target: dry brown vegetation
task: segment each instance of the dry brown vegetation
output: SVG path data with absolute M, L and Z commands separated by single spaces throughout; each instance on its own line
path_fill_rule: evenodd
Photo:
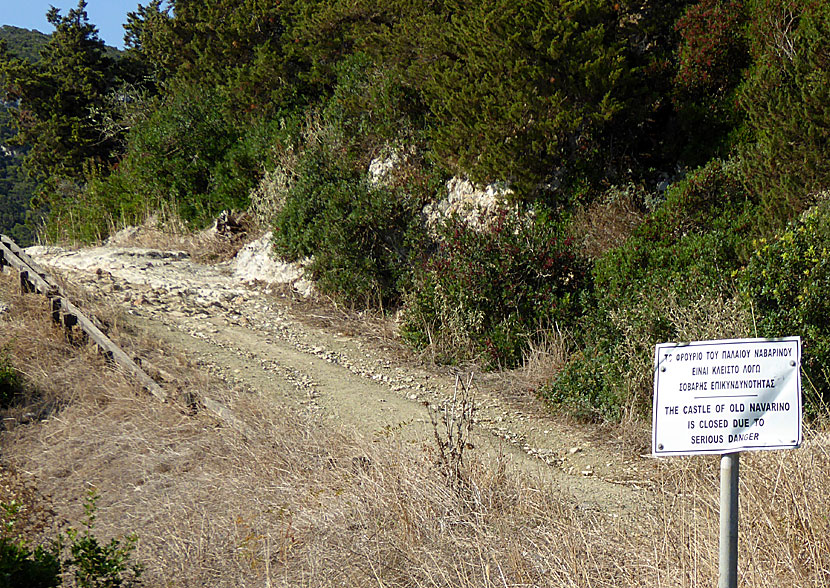
M 113 228 L 107 243 L 114 246 L 155 248 L 170 251 L 175 250 L 186 251 L 195 261 L 210 262 L 226 261 L 234 257 L 250 238 L 249 232 L 264 232 L 248 214 L 225 213 L 219 217 L 211 228 L 196 232 L 189 229 L 184 221 L 176 215 L 169 214 L 162 220 L 156 215 L 149 215 L 140 226 L 129 226 L 117 231 Z
M 505 458 L 493 461 L 473 451 L 465 456 L 464 484 L 449 485 L 430 439 L 413 443 L 391 431 L 371 437 L 286 406 L 275 406 L 264 391 L 235 390 L 203 373 L 179 353 L 131 331 L 115 311 L 98 308 L 112 335 L 130 354 L 168 374 L 167 388 L 179 388 L 176 403 L 160 404 L 106 364 L 91 348 L 69 344 L 50 322 L 43 302 L 34 295 L 17 295 L 11 277 L 0 277 L 0 298 L 9 308 L 0 314 L 0 346 L 9 345 L 14 363 L 27 379 L 28 396 L 5 414 L 2 448 L 2 499 L 19 498 L 31 520 L 30 537 L 43 540 L 61 525 L 80 519 L 84 495 L 91 486 L 100 491 L 98 533 L 105 539 L 136 531 L 140 540 L 136 557 L 145 564 L 147 586 L 471 586 L 492 587 L 535 586 L 712 586 L 717 579 L 717 458 L 679 458 L 662 461 L 655 477 L 642 481 L 643 507 L 624 511 L 590 509 L 516 468 Z M 797 451 L 744 454 L 741 465 L 741 586 L 807 586 L 830 585 L 830 497 L 822 490 L 830 473 L 827 436 L 820 428 L 808 431 L 805 447 Z M 204 410 L 192 411 L 186 400 L 207 394 L 224 401 L 250 428 L 247 436 L 223 425 Z
M 608 251 L 622 244 L 638 225 L 642 222 L 644 215 L 636 202 L 642 198 L 637 187 L 630 185 L 620 188 L 613 188 L 607 191 L 604 197 L 578 209 L 573 217 L 569 230 L 577 245 L 585 255 L 592 259 L 598 258 Z

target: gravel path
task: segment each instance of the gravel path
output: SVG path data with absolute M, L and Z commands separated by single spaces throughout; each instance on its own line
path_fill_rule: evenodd
M 249 285 L 234 263 L 207 265 L 196 263 L 184 252 L 107 246 L 74 251 L 39 247 L 27 250 L 39 263 L 58 271 L 96 296 L 121 304 L 135 326 L 183 350 L 206 370 L 234 384 L 255 390 L 279 403 L 295 403 L 312 412 L 379 435 L 393 430 L 418 443 L 428 442 L 433 434 L 427 407 L 440 408 L 451 398 L 457 378 L 448 370 L 429 369 L 404 356 L 393 339 L 366 335 L 371 330 L 321 318 L 310 303 L 297 304 L 286 286 Z M 616 439 L 606 439 L 591 431 L 550 415 L 538 400 L 490 376 L 477 374 L 475 447 L 493 458 L 504 458 L 570 494 L 576 502 L 588 508 L 629 514 L 650 502 L 649 481 L 655 464 L 629 451 Z

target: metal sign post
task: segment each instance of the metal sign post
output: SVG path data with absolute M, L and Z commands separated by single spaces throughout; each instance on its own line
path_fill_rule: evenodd
M 797 336 L 778 339 L 752 339 L 705 341 L 686 343 L 666 343 L 656 345 L 653 413 L 652 454 L 657 457 L 680 455 L 717 454 L 721 456 L 719 577 L 718 588 L 737 588 L 739 473 L 739 456 L 741 451 L 789 449 L 800 446 L 802 439 L 802 410 L 800 369 L 801 341 Z
M 719 577 L 718 588 L 737 588 L 738 532 L 739 514 L 738 510 L 739 498 L 739 453 L 722 454 L 720 466 L 721 473 L 720 486 L 720 531 L 719 554 Z

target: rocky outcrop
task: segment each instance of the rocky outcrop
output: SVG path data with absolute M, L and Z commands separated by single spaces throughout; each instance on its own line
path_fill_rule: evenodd
M 292 284 L 295 290 L 305 297 L 311 296 L 314 291 L 313 283 L 305 278 L 304 267 L 308 264 L 308 260 L 298 263 L 284 261 L 277 258 L 273 255 L 273 249 L 271 243 L 273 233 L 269 231 L 259 238 L 253 241 L 241 249 L 231 263 L 234 276 L 244 283 L 252 283 L 258 281 L 268 283 Z
M 428 228 L 432 230 L 445 220 L 453 217 L 474 229 L 481 229 L 487 226 L 490 220 L 494 219 L 503 206 L 504 201 L 514 192 L 502 183 L 494 183 L 483 187 L 477 186 L 468 179 L 454 177 L 446 184 L 447 196 L 435 203 L 429 204 L 424 210 Z

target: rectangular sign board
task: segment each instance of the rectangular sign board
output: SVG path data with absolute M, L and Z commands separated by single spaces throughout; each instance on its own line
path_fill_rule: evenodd
M 653 411 L 652 453 L 656 456 L 730 453 L 740 451 L 798 448 L 802 440 L 802 412 L 800 366 L 801 342 L 799 336 L 779 339 L 751 339 L 704 341 L 688 343 L 665 343 L 656 345 Z

